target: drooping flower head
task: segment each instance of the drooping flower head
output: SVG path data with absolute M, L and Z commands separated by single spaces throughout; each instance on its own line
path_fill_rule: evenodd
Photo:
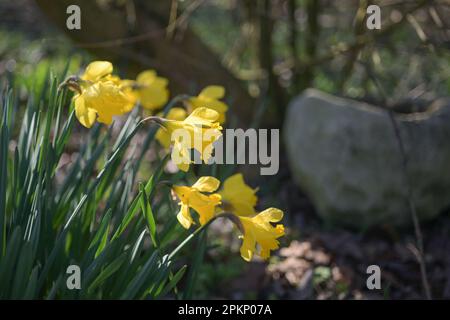
M 144 108 L 149 110 L 154 111 L 159 109 L 167 103 L 169 97 L 168 82 L 167 78 L 159 77 L 154 70 L 146 70 L 138 74 L 136 81 L 127 80 L 126 86 L 131 86 L 133 90 L 132 91 L 136 98 Z
M 77 93 L 73 98 L 75 107 L 75 115 L 82 125 L 89 128 L 97 121 L 108 125 L 112 123 L 113 116 L 125 114 L 133 108 L 135 100 L 121 89 L 120 81 L 116 77 L 111 75 L 113 68 L 112 64 L 107 61 L 96 61 L 89 64 L 81 77 L 70 77 L 65 83 L 69 88 Z
M 213 177 L 206 176 L 198 179 L 196 183 L 190 187 L 186 186 L 173 186 L 172 188 L 180 201 L 180 210 L 177 216 L 178 220 L 183 227 L 187 229 L 194 223 L 194 221 L 190 213 L 190 208 L 194 209 L 198 214 L 200 224 L 203 225 L 213 218 L 217 207 L 221 202 L 221 196 L 217 193 L 213 193 L 219 187 L 220 181 Z M 207 193 L 211 193 L 213 194 L 205 194 Z
M 217 120 L 219 115 L 216 111 L 203 107 L 194 110 L 185 120 L 172 120 L 164 118 L 159 118 L 155 117 L 154 120 L 158 122 L 170 137 L 173 145 L 172 154 L 172 159 L 179 169 L 186 172 L 192 162 L 190 155 L 191 149 L 195 149 L 200 153 L 200 157 L 205 163 L 210 159 L 213 149 L 213 143 L 220 138 L 222 128 Z
M 225 89 L 221 86 L 212 85 L 205 88 L 196 96 L 190 98 L 187 102 L 190 107 L 194 110 L 198 108 L 204 107 L 215 110 L 220 114 L 218 120 L 221 125 L 225 122 L 226 117 L 225 115 L 228 109 L 228 107 L 223 101 L 219 101 L 225 96 Z
M 278 248 L 279 244 L 277 238 L 284 236 L 284 227 L 281 223 L 274 226 L 272 224 L 280 221 L 284 215 L 281 210 L 274 208 L 267 209 L 258 214 L 256 213 L 255 208 L 258 199 L 256 195 L 257 189 L 253 189 L 245 183 L 244 179 L 242 174 L 238 173 L 225 180 L 223 187 L 219 192 L 222 197 L 222 203 L 221 207 L 224 212 L 230 212 L 235 217 L 231 220 L 241 229 L 243 242 L 240 251 L 242 258 L 247 261 L 251 260 L 256 252 L 261 258 L 266 259 L 270 257 L 270 252 Z
M 271 223 L 279 222 L 283 217 L 283 213 L 281 210 L 274 208 L 269 208 L 252 217 L 243 216 L 239 216 L 239 218 L 243 228 L 243 234 L 241 237 L 243 240 L 240 250 L 241 255 L 244 260 L 250 261 L 256 252 L 262 259 L 268 259 L 272 250 L 278 249 L 279 245 L 278 238 L 284 235 L 284 227 L 281 223 L 274 226 Z

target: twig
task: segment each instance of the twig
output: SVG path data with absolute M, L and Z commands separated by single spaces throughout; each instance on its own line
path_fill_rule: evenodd
M 174 7 L 172 5 L 172 7 L 171 11 L 175 11 L 175 13 L 171 12 L 171 18 L 168 26 L 167 27 L 167 34 L 169 37 L 173 35 L 176 30 L 176 28 L 182 26 L 186 26 L 188 19 L 193 13 L 196 9 L 200 7 L 205 1 L 206 0 L 197 0 L 190 3 L 190 4 L 184 11 L 182 14 L 177 17 L 176 12 L 178 6 Z
M 342 73 L 342 80 L 340 81 L 339 88 L 341 92 L 344 87 L 351 76 L 354 68 L 355 62 L 362 48 L 363 47 L 354 47 L 349 53 L 347 61 L 344 67 Z M 355 39 L 357 39 L 362 36 L 363 36 L 365 28 L 364 29 L 364 24 L 366 12 L 366 9 L 368 5 L 368 0 L 360 0 L 359 4 L 354 20 L 354 35 Z
M 400 21 L 392 23 L 386 26 L 381 30 L 382 31 L 370 33 L 374 35 L 367 35 L 359 37 L 356 41 L 350 44 L 344 44 L 337 48 L 333 49 L 329 52 L 311 61 L 305 61 L 304 63 L 312 65 L 319 65 L 324 63 L 337 57 L 338 56 L 354 50 L 359 49 L 372 42 L 374 42 L 379 38 L 385 36 L 389 34 L 397 27 L 401 25 L 407 21 L 406 16 L 413 13 L 417 10 L 427 5 L 432 4 L 433 0 L 421 0 L 420 2 L 409 10 L 405 12 Z
M 414 227 L 418 250 L 418 254 L 416 255 L 420 268 L 422 284 L 427 299 L 431 301 L 432 297 L 430 287 L 427 275 L 425 259 L 424 258 L 424 253 L 423 236 L 420 227 L 420 225 L 415 205 L 413 199 L 412 184 L 407 171 L 408 159 L 403 140 L 401 136 L 397 121 L 396 121 L 393 110 L 388 109 L 388 116 L 393 129 L 400 153 L 402 163 L 401 164 L 403 174 L 406 181 L 406 188 L 408 205 Z M 370 66 L 363 64 L 365 67 L 368 74 L 382 95 L 386 98 L 385 90 L 371 71 Z
M 430 300 L 432 299 L 429 282 L 427 277 L 426 264 L 424 258 L 424 253 L 423 238 L 418 218 L 415 205 L 412 198 L 413 197 L 411 183 L 409 176 L 407 173 L 407 163 L 408 161 L 403 142 L 400 133 L 399 129 L 392 110 L 388 110 L 388 114 L 398 143 L 399 148 L 402 158 L 402 170 L 404 174 L 406 181 L 406 185 L 408 204 L 411 214 L 413 222 L 418 249 L 419 253 L 417 257 L 420 267 L 422 283 L 425 293 L 427 299 Z
M 134 36 L 98 42 L 80 43 L 75 43 L 75 46 L 83 48 L 97 48 L 116 47 L 125 45 L 132 44 L 146 40 L 152 38 L 160 37 L 164 32 L 163 30 L 153 30 L 148 32 L 147 32 Z
M 178 0 L 172 0 L 171 5 L 169 19 L 169 24 L 167 28 L 166 29 L 166 34 L 168 37 L 172 37 L 175 30 L 176 22 L 178 11 Z

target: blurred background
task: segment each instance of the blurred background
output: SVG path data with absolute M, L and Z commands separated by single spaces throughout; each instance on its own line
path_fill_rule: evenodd
M 282 248 L 268 262 L 247 263 L 230 251 L 237 251 L 241 243 L 227 232 L 228 225 L 214 225 L 223 236 L 209 237 L 210 246 L 194 294 L 194 298 L 373 299 L 411 299 L 427 297 L 426 286 L 434 298 L 450 298 L 450 148 L 448 141 L 450 130 L 449 98 L 450 94 L 450 2 L 446 0 L 409 1 L 327 0 L 98 0 L 94 1 L 0 0 L 0 84 L 13 83 L 21 85 L 20 98 L 25 101 L 30 92 L 43 86 L 49 70 L 62 70 L 69 59 L 71 73 L 75 74 L 91 60 L 111 60 L 122 77 L 134 78 L 139 70 L 151 68 L 169 80 L 171 96 L 182 93 L 197 94 L 205 85 L 216 84 L 227 88 L 226 102 L 230 105 L 227 127 L 281 128 L 280 173 L 271 177 L 258 176 L 252 168 L 245 168 L 250 186 L 258 186 L 262 207 L 273 206 L 284 209 L 288 235 L 281 240 Z M 366 287 L 367 267 L 374 263 L 382 269 L 382 290 L 370 290 Z M 376 3 L 381 9 L 381 30 L 369 30 L 366 26 L 366 7 Z M 68 30 L 66 9 L 72 3 L 81 7 L 81 30 Z M 79 126 L 66 157 L 70 161 L 70 152 L 76 153 L 85 131 Z M 318 132 L 295 128 L 301 123 L 318 124 Z M 345 124 L 346 134 L 328 125 Z M 341 106 L 345 121 L 340 123 L 341 111 L 335 111 L 334 106 Z M 311 156 L 295 155 L 297 147 Z M 302 138 L 307 137 L 311 144 L 305 147 Z M 358 195 L 359 186 L 369 194 Z M 372 167 L 371 160 L 378 157 L 379 161 Z M 321 106 L 309 112 L 310 105 Z M 370 179 L 370 185 L 359 184 Z M 232 246 L 219 246 L 224 242 Z

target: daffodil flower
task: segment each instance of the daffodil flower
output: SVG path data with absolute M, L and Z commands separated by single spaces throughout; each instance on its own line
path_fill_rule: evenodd
M 284 235 L 284 227 L 281 223 L 274 226 L 271 223 L 279 222 L 283 217 L 283 213 L 281 210 L 274 208 L 269 208 L 252 217 L 238 216 L 243 229 L 243 234 L 241 237 L 243 240 L 240 250 L 241 255 L 244 260 L 250 261 L 255 253 L 256 251 L 262 259 L 268 259 L 272 250 L 278 249 L 279 245 L 278 238 Z M 256 245 L 259 245 L 259 254 L 257 251 Z
M 213 193 L 219 187 L 220 181 L 213 177 L 206 176 L 198 179 L 196 183 L 190 187 L 186 186 L 173 186 L 172 189 L 180 200 L 180 210 L 177 215 L 177 219 L 184 228 L 188 229 L 194 222 L 194 221 L 190 213 L 190 208 L 194 209 L 199 214 L 199 221 L 202 226 L 215 216 L 216 207 L 221 204 L 221 197 L 218 193 Z M 204 194 L 206 193 L 211 193 L 213 194 Z
M 171 141 L 173 145 L 172 154 L 172 159 L 181 170 L 186 172 L 189 168 L 191 162 L 190 155 L 190 150 L 194 149 L 198 151 L 202 160 L 206 163 L 210 159 L 213 148 L 213 143 L 220 138 L 222 128 L 218 122 L 219 114 L 214 110 L 202 107 L 194 110 L 185 120 L 173 120 L 156 117 L 151 117 L 161 125 L 163 130 L 166 130 L 167 135 L 171 137 Z
M 107 61 L 95 61 L 88 65 L 84 73 L 80 78 L 76 77 L 71 77 L 64 82 L 69 88 L 78 93 L 73 97 L 75 108 L 75 115 L 82 125 L 89 128 L 97 121 L 108 125 L 112 123 L 113 116 L 125 114 L 133 108 L 134 102 L 132 98 L 123 91 L 117 78 L 111 75 L 113 68 L 112 64 Z
M 226 179 L 221 190 L 220 189 L 219 193 L 222 197 L 224 211 L 228 211 L 240 216 L 252 216 L 256 214 L 256 212 L 254 208 L 256 204 L 258 199 L 256 195 L 257 189 L 253 189 L 244 182 L 243 175 L 240 173 L 238 173 Z
M 244 182 L 243 175 L 238 173 L 225 180 L 223 187 L 219 192 L 222 198 L 222 202 L 221 209 L 225 212 L 230 212 L 233 216 L 232 220 L 239 228 L 243 234 L 241 237 L 243 241 L 240 251 L 242 258 L 247 261 L 250 261 L 256 251 L 256 245 L 258 244 L 261 258 L 266 259 L 270 257 L 270 251 L 278 248 L 279 244 L 277 238 L 284 236 L 284 227 L 281 223 L 274 227 L 271 223 L 278 222 L 282 219 L 284 213 L 280 210 L 275 208 L 266 209 L 257 215 L 255 208 L 258 199 L 256 195 L 257 189 L 253 189 Z
M 164 78 L 157 76 L 157 73 L 153 70 L 147 70 L 138 74 L 136 81 L 132 82 L 133 93 L 140 102 L 140 103 L 144 108 L 149 110 L 154 111 L 159 109 L 167 103 L 169 96 L 169 92 L 167 88 L 168 84 L 168 80 Z M 130 81 L 126 84 L 130 85 Z
M 215 110 L 220 114 L 218 120 L 221 125 L 225 122 L 225 115 L 229 107 L 222 101 L 219 100 L 224 97 L 225 93 L 225 89 L 221 86 L 211 85 L 213 86 L 208 86 L 201 91 L 198 95 L 191 98 L 187 100 L 188 105 L 194 110 L 198 108 L 204 107 Z

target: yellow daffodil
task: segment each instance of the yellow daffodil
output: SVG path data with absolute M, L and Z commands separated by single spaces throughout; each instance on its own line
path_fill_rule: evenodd
M 94 124 L 95 120 L 102 123 L 111 124 L 113 116 L 125 114 L 130 111 L 133 106 L 133 102 L 129 100 L 125 94 L 120 89 L 117 85 L 109 81 L 105 81 L 103 82 L 98 82 L 91 85 L 82 85 L 81 93 L 74 97 L 75 105 L 75 112 L 76 116 L 82 125 L 89 128 Z
M 166 117 L 166 119 L 172 120 L 176 120 L 180 121 L 184 120 L 187 116 L 187 111 L 183 108 L 175 107 L 170 109 Z M 171 139 L 170 135 L 165 129 L 161 128 L 159 128 L 156 134 L 156 138 L 161 145 L 165 148 L 169 148 L 170 147 Z
M 197 108 L 204 107 L 215 110 L 220 114 L 218 120 L 221 124 L 225 122 L 225 115 L 229 107 L 223 102 L 219 100 L 224 97 L 225 93 L 225 89 L 221 86 L 212 85 L 205 88 L 200 92 L 198 96 L 191 97 L 187 102 L 191 107 L 194 111 Z
M 113 66 L 111 62 L 107 61 L 94 61 L 87 66 L 84 73 L 81 77 L 81 79 L 86 81 L 95 82 L 99 81 L 112 74 L 113 70 Z
M 227 179 L 226 179 L 221 190 L 219 193 L 222 197 L 224 211 L 228 211 L 240 216 L 252 216 L 256 214 L 256 212 L 254 208 L 256 204 L 258 199 L 256 195 L 257 189 L 253 189 L 246 184 L 241 173 L 237 173 Z
M 283 217 L 283 213 L 281 210 L 274 208 L 270 208 L 265 210 L 253 217 L 238 216 L 243 229 L 243 234 L 241 237 L 243 240 L 240 250 L 241 255 L 244 260 L 250 261 L 255 253 L 256 252 L 263 259 L 269 259 L 271 250 L 276 250 L 279 246 L 278 238 L 284 235 L 284 227 L 281 223 L 274 226 L 271 223 L 279 222 Z M 256 246 L 259 245 L 259 254 L 257 251 Z
M 147 70 L 142 72 L 137 76 L 136 80 L 133 84 L 133 91 L 143 107 L 149 110 L 154 111 L 159 109 L 167 103 L 169 97 L 168 84 L 168 80 L 164 78 L 157 76 L 156 72 L 152 70 Z
M 107 124 L 111 124 L 113 116 L 125 114 L 133 108 L 134 104 L 133 99 L 122 90 L 119 82 L 116 77 L 111 75 L 113 68 L 112 63 L 105 61 L 95 61 L 88 65 L 84 73 L 80 78 L 76 77 L 71 77 L 64 82 L 70 89 L 78 93 L 73 97 L 75 108 L 75 114 L 77 118 L 83 126 L 90 128 L 96 121 Z
M 173 120 L 155 117 L 154 120 L 158 122 L 170 137 L 173 144 L 172 159 L 181 170 L 186 172 L 189 168 L 191 162 L 190 155 L 190 150 L 195 148 L 200 154 L 200 158 L 206 163 L 211 156 L 214 142 L 220 138 L 222 128 L 217 121 L 219 114 L 214 110 L 206 108 L 196 108 L 185 120 Z M 174 135 L 175 132 L 181 135 Z
M 173 186 L 173 190 L 180 200 L 180 210 L 177 216 L 178 220 L 183 227 L 187 229 L 194 223 L 194 221 L 190 213 L 190 208 L 194 209 L 199 214 L 199 221 L 201 225 L 206 224 L 209 220 L 213 218 L 217 207 L 221 202 L 221 195 L 212 192 L 216 191 L 220 183 L 216 178 L 208 176 L 200 178 L 195 184 L 190 187 L 186 186 Z M 205 193 L 213 193 L 211 194 L 203 194 Z
M 253 189 L 245 183 L 242 174 L 238 173 L 226 179 L 221 190 L 219 192 L 222 198 L 222 203 L 221 208 L 226 214 L 230 213 L 232 216 L 232 221 L 238 225 L 242 232 L 243 243 L 240 250 L 242 258 L 247 261 L 250 261 L 256 251 L 256 245 L 258 245 L 260 250 L 259 254 L 261 258 L 266 259 L 270 257 L 270 251 L 278 248 L 279 244 L 277 238 L 284 236 L 284 227 L 281 223 L 274 227 L 271 223 L 279 222 L 283 218 L 283 213 L 280 209 L 272 208 L 267 209 L 256 215 L 255 208 L 258 199 L 256 195 L 257 189 Z

